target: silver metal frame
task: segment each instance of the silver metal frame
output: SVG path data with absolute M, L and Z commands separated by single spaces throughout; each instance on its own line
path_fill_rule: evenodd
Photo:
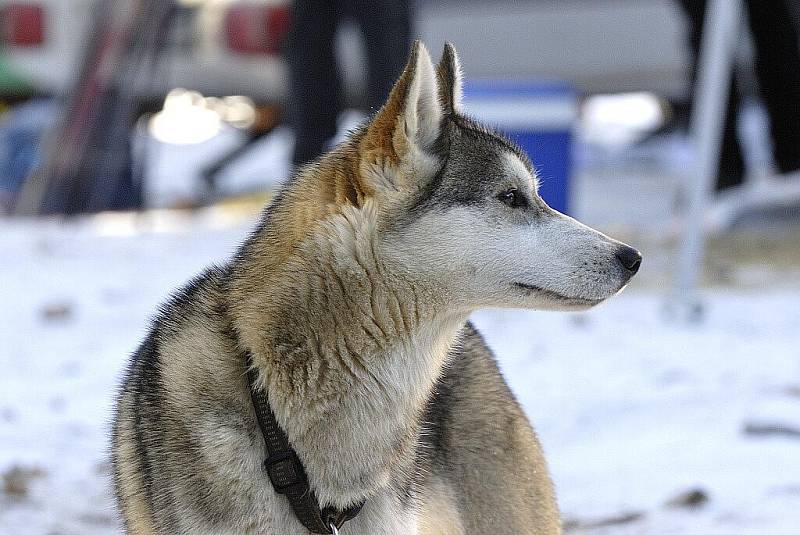
M 737 40 L 743 21 L 743 0 L 711 0 L 708 2 L 701 44 L 690 133 L 694 149 L 694 165 L 690 167 L 690 174 L 686 177 L 688 204 L 678 254 L 678 263 L 673 292 L 669 302 L 669 310 L 681 320 L 691 322 L 698 321 L 702 316 L 702 304 L 698 290 L 703 262 L 703 254 L 705 243 L 705 230 L 704 223 L 710 193 L 713 189 L 720 154 L 725 110 L 729 96 L 728 84 L 735 64 Z

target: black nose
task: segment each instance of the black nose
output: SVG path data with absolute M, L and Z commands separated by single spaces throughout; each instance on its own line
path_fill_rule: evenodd
M 640 252 L 633 248 L 626 246 L 621 246 L 615 254 L 616 257 L 624 268 L 632 275 L 638 271 L 640 267 L 642 259 Z

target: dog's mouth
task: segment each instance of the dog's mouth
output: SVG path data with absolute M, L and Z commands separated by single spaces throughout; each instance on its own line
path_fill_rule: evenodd
M 578 297 L 567 296 L 538 286 L 514 281 L 513 286 L 523 290 L 529 295 L 532 293 L 536 293 L 552 301 L 553 301 L 565 304 L 581 306 L 593 306 L 603 301 L 603 299 L 593 299 Z

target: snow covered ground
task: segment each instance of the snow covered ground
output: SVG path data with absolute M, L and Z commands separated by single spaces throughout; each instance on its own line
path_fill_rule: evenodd
M 564 515 L 573 533 L 662 533 L 791 535 L 800 533 L 800 438 L 791 434 L 800 428 L 800 287 L 754 293 L 738 289 L 717 289 L 708 296 L 709 316 L 702 326 L 688 327 L 665 322 L 661 315 L 662 295 L 650 286 L 635 287 L 588 314 L 482 311 L 474 318 L 499 356 L 503 370 L 539 432 L 552 470 Z M 224 259 L 247 232 L 249 222 L 234 222 L 213 213 L 197 216 L 103 217 L 66 224 L 0 221 L 0 534 L 95 534 L 118 532 L 109 479 L 107 440 L 112 398 L 125 361 L 145 332 L 150 314 L 171 290 L 211 262 Z M 695 508 L 665 505 L 674 497 L 695 489 L 708 497 L 707 503 Z

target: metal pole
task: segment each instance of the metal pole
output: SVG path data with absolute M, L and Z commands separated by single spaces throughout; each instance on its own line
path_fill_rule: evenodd
M 694 163 L 687 181 L 688 209 L 685 217 L 679 251 L 677 271 L 670 307 L 671 311 L 683 321 L 691 322 L 698 321 L 702 315 L 702 304 L 697 290 L 703 261 L 703 251 L 705 243 L 704 220 L 709 193 L 713 190 L 721 148 L 721 142 L 730 83 L 737 47 L 737 39 L 742 23 L 742 0 L 709 0 L 703 28 L 690 129 L 690 135 L 693 145 Z

